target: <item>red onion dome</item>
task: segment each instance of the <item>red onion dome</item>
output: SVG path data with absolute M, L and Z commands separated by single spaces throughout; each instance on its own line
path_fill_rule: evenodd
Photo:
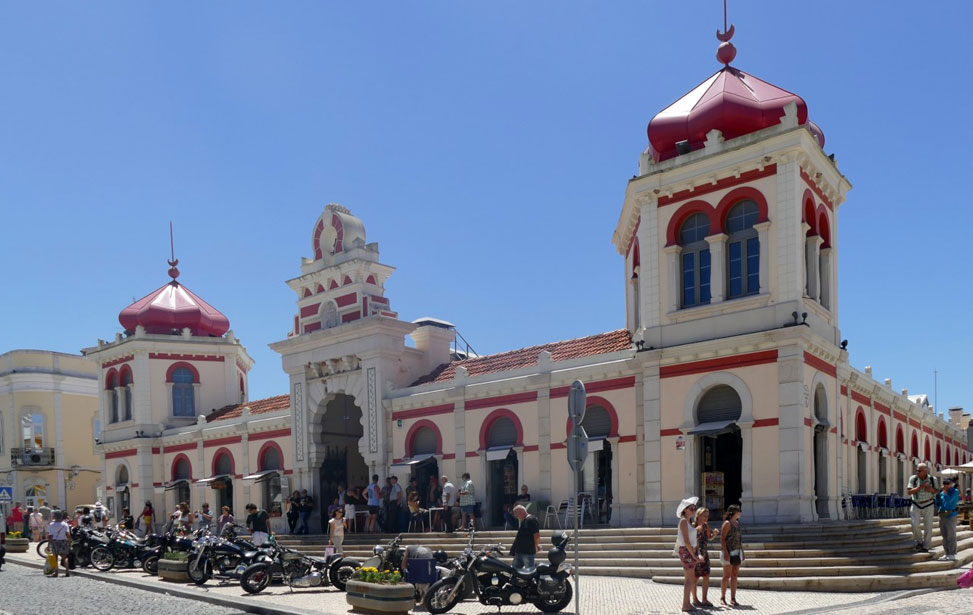
M 229 321 L 227 317 L 180 283 L 175 280 L 179 273 L 175 267 L 176 262 L 172 263 L 169 273 L 173 280 L 122 310 L 119 315 L 119 321 L 129 335 L 140 325 L 149 333 L 158 334 L 180 334 L 184 328 L 189 328 L 194 336 L 208 336 L 221 337 L 229 328 Z

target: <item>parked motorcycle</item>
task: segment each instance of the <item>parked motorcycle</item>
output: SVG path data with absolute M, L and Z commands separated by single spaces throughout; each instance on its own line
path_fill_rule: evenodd
M 391 540 L 386 546 L 376 545 L 373 549 L 373 556 L 364 560 L 352 557 L 342 557 L 334 561 L 329 569 L 329 577 L 331 584 L 341 591 L 345 591 L 347 582 L 357 569 L 364 567 L 372 567 L 383 570 L 401 569 L 401 564 L 405 549 L 399 545 L 403 536 L 400 534 Z
M 248 541 L 237 538 L 236 530 L 243 529 L 239 524 L 231 524 L 224 527 L 222 536 L 205 535 L 195 542 L 189 554 L 187 572 L 190 579 L 198 585 L 202 585 L 212 578 L 218 578 L 222 580 L 239 579 L 248 566 L 255 561 L 256 557 L 273 547 L 273 542 L 258 548 Z
M 153 548 L 148 543 L 149 538 L 139 538 L 127 530 L 108 528 L 103 534 L 108 537 L 108 542 L 96 546 L 91 552 L 90 557 L 91 565 L 99 571 L 107 571 L 114 567 L 123 568 L 140 567 L 145 559 L 153 552 Z
M 169 523 L 165 526 L 162 534 L 149 534 L 145 539 L 146 552 L 142 560 L 142 568 L 147 574 L 156 575 L 158 570 L 158 562 L 161 556 L 168 551 L 179 552 L 187 552 L 191 550 L 195 541 L 205 533 L 203 530 L 198 530 L 192 534 L 187 536 L 174 531 L 173 524 Z
M 569 578 L 572 568 L 566 561 L 565 547 L 570 540 L 565 532 L 559 532 L 552 536 L 553 548 L 548 551 L 548 563 L 529 570 L 519 570 L 497 558 L 503 551 L 499 545 L 484 546 L 475 556 L 462 563 L 458 562 L 451 574 L 433 584 L 426 593 L 423 602 L 427 610 L 434 615 L 445 613 L 455 607 L 461 598 L 465 585 L 471 585 L 477 598 L 481 604 L 497 607 L 530 603 L 545 613 L 557 613 L 570 603 L 573 593 Z
M 305 555 L 298 551 L 275 545 L 266 553 L 256 556 L 256 562 L 251 564 L 245 569 L 240 578 L 241 585 L 246 592 L 254 594 L 259 593 L 269 585 L 272 579 L 278 576 L 291 588 L 304 588 L 330 585 L 329 566 L 341 556 L 320 557 Z

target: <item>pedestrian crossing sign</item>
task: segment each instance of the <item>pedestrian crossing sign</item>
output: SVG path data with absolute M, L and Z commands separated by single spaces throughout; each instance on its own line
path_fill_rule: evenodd
M 0 487 L 0 503 L 13 503 L 13 498 L 12 487 L 6 486 L 8 487 Z

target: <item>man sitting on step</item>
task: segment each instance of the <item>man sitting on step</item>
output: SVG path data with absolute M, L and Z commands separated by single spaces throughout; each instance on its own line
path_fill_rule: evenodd
M 919 463 L 915 474 L 909 478 L 907 491 L 911 498 L 911 525 L 914 539 L 916 543 L 915 549 L 920 552 L 928 552 L 931 546 L 932 533 L 934 514 L 934 505 L 938 489 L 934 478 L 928 474 L 928 466 L 924 463 Z M 921 522 L 924 530 L 921 536 L 919 528 Z

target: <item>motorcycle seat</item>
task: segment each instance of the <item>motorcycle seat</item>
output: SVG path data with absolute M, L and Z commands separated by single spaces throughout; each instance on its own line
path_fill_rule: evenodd
M 258 555 L 258 551 L 247 551 L 242 554 L 243 559 L 251 559 Z
M 524 579 L 529 579 L 536 575 L 537 569 L 536 567 L 537 566 L 525 569 L 521 569 L 513 568 L 514 574 L 518 577 Z
M 304 556 L 308 559 L 316 563 L 327 563 L 329 558 L 317 556 Z

